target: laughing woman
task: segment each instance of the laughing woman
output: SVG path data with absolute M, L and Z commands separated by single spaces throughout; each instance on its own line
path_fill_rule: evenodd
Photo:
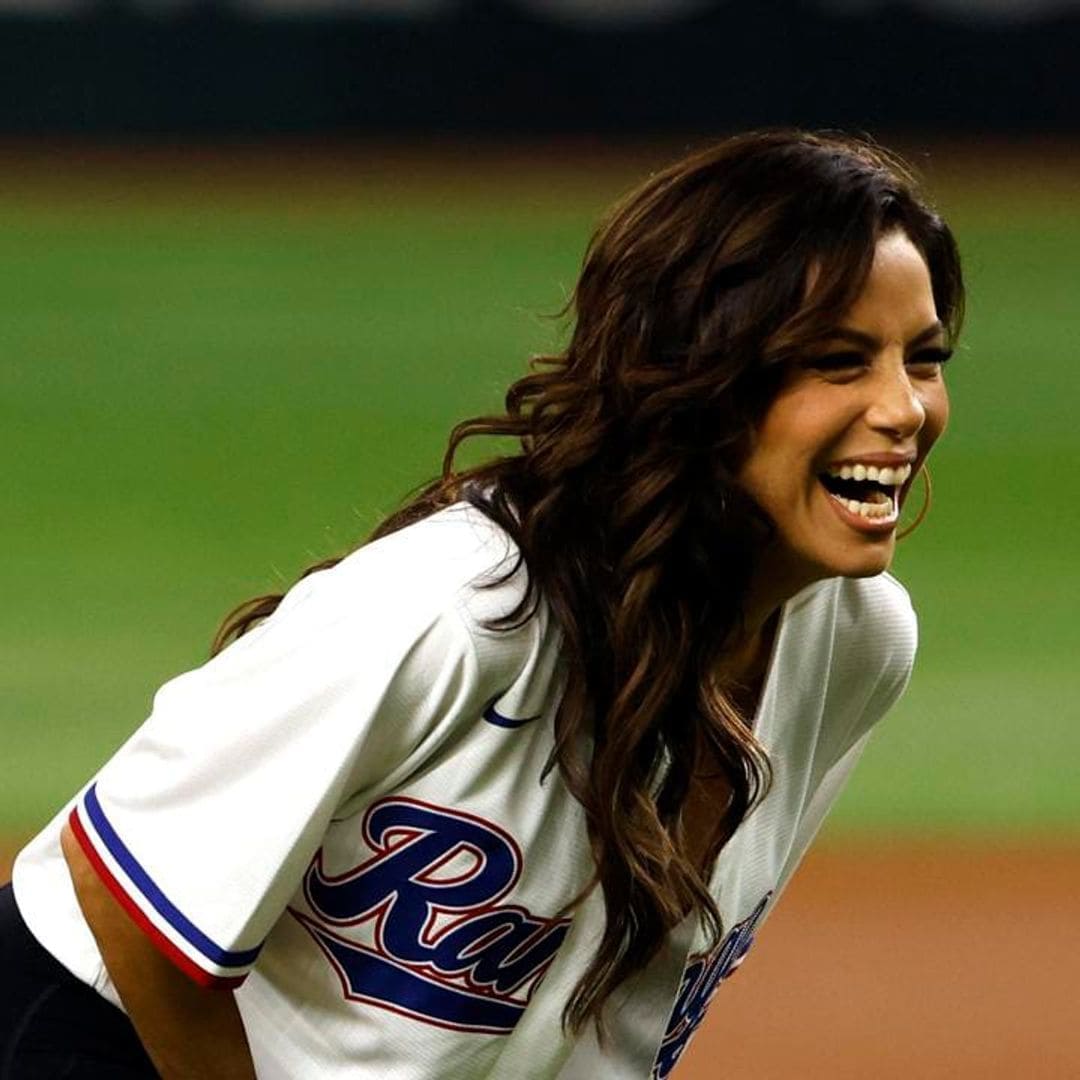
M 19 857 L 0 932 L 9 989 L 0 1037 L 8 1075 L 426 1079 L 668 1077 L 721 982 L 741 961 L 879 720 L 902 693 L 913 663 L 917 626 L 906 592 L 890 575 L 900 509 L 948 419 L 943 367 L 962 318 L 962 285 L 955 241 L 896 158 L 863 141 L 789 131 L 736 137 L 653 176 L 615 208 L 590 242 L 574 296 L 571 340 L 508 389 L 505 414 L 466 421 L 452 433 L 443 473 L 350 555 L 315 566 L 287 595 L 252 600 L 226 620 L 210 663 L 163 686 L 148 720 Z M 465 438 L 511 435 L 518 452 L 458 472 L 454 452 Z

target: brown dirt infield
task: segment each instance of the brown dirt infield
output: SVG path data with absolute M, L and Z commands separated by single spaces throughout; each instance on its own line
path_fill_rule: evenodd
M 809 856 L 737 974 L 719 989 L 706 1020 L 676 1073 L 678 1079 L 745 1078 L 752 1080 L 952 1080 L 959 1078 L 1080 1078 L 1080 1036 L 1076 983 L 1080 949 L 1080 847 L 991 849 L 944 845 L 897 847 L 884 840 L 875 846 L 822 848 Z
M 0 884 L 5 883 L 10 880 L 11 864 L 20 845 L 17 840 L 0 838 Z
M 1080 845 L 995 850 L 943 844 L 904 847 L 884 841 L 872 846 L 825 846 L 808 857 L 738 974 L 720 988 L 707 1018 L 675 1074 L 676 1080 L 944 1080 L 996 1078 L 1050 1080 L 1080 1077 L 1080 1029 L 1075 988 L 1080 949 Z M 14 845 L 0 843 L 0 881 L 7 881 Z

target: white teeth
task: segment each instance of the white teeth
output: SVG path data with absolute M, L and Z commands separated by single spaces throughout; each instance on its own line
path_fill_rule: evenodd
M 881 487 L 866 491 L 867 502 L 848 498 L 844 495 L 829 492 L 848 512 L 868 521 L 884 524 L 894 524 L 898 519 L 898 504 L 899 488 L 911 477 L 912 464 L 906 463 L 893 467 L 856 463 L 834 466 L 828 469 L 828 475 L 836 479 L 874 482 Z
M 856 514 L 867 520 L 886 522 L 894 522 L 897 518 L 896 504 L 892 498 L 887 497 L 881 502 L 867 503 L 829 493 L 851 513 Z
M 907 463 L 896 467 L 882 467 L 845 464 L 839 467 L 832 467 L 828 469 L 828 474 L 834 477 L 846 480 L 870 480 L 875 481 L 885 486 L 898 486 L 904 483 L 911 475 L 911 465 Z

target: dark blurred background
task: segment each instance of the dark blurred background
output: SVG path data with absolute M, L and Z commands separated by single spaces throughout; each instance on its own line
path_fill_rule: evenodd
M 1080 56 L 1080 4 L 1073 0 L 731 0 L 58 0 L 1 0 L 0 5 L 0 132 L 11 134 L 462 134 L 506 135 L 588 133 L 651 135 L 793 123 L 928 133 L 1073 133 L 1080 125 L 1076 86 Z

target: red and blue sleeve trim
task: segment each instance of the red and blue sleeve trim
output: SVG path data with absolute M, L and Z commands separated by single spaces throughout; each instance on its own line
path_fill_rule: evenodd
M 209 987 L 230 988 L 240 984 L 260 953 L 261 946 L 246 950 L 227 950 L 218 945 L 183 914 L 160 889 L 120 838 L 102 809 L 96 793 L 96 785 L 92 785 L 85 794 L 82 807 L 97 839 L 133 886 L 131 891 L 117 877 L 103 859 L 82 821 L 77 808 L 72 810 L 68 821 L 72 832 L 103 882 L 121 905 L 163 954 L 197 983 Z M 145 907 L 150 908 L 201 957 L 217 968 L 240 970 L 235 976 L 208 971 L 164 934 L 149 917 Z

